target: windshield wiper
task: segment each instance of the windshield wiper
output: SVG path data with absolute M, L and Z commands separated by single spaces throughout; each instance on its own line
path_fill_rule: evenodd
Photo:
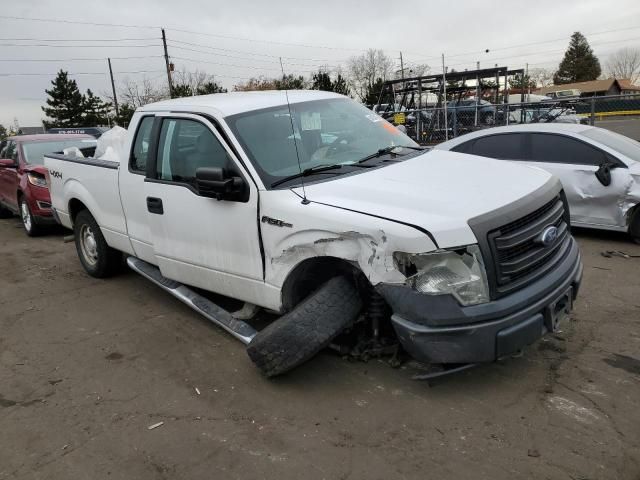
M 274 182 L 271 185 L 272 188 L 291 180 L 312 175 L 318 173 L 336 169 L 339 169 L 343 167 L 343 164 L 337 163 L 339 164 L 319 165 L 305 169 L 301 172 L 296 174 L 285 177 Z
M 424 150 L 424 147 L 416 146 L 410 146 L 397 145 L 385 147 L 380 149 L 376 152 L 366 156 L 356 162 L 358 164 L 363 163 L 374 158 L 377 158 L 383 155 L 388 154 L 399 154 L 393 151 L 400 148 L 406 149 L 419 150 Z

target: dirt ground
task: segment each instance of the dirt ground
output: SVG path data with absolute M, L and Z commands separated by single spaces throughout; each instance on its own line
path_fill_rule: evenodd
M 618 250 L 640 255 L 640 247 L 632 244 L 621 234 L 577 232 L 585 263 L 584 282 L 572 320 L 560 333 L 529 348 L 522 357 L 474 369 L 431 385 L 411 380 L 409 369 L 393 369 L 383 362 L 353 363 L 327 352 L 288 375 L 273 381 L 263 378 L 252 365 L 241 344 L 144 279 L 130 272 L 105 281 L 92 279 L 82 271 L 72 243 L 63 243 L 63 232 L 32 240 L 24 235 L 17 219 L 0 222 L 0 479 L 337 479 L 640 479 L 640 258 L 603 258 L 602 250 Z

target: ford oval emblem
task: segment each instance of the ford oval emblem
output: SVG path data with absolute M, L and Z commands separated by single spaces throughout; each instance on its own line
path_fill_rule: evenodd
M 558 228 L 554 226 L 546 227 L 540 235 L 538 240 L 543 246 L 548 247 L 554 243 L 558 236 Z

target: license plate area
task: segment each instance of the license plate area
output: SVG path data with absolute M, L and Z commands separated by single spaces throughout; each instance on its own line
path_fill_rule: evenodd
M 545 326 L 549 332 L 554 332 L 558 331 L 560 325 L 564 320 L 568 318 L 572 309 L 573 293 L 572 294 L 573 288 L 571 287 L 545 308 L 544 315 Z

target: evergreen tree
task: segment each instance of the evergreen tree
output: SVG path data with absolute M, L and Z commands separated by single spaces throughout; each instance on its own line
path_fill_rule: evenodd
M 83 98 L 84 106 L 84 115 L 83 126 L 98 126 L 107 125 L 109 122 L 108 118 L 111 108 L 111 104 L 102 100 L 101 98 L 94 95 L 92 91 L 88 89 L 86 94 Z
M 384 84 L 383 78 L 377 78 L 373 84 L 368 85 L 362 102 L 366 105 L 376 105 L 377 103 Z
M 279 79 L 274 80 L 275 88 L 278 90 L 284 90 L 305 89 L 306 83 L 303 76 L 295 76 L 292 74 L 284 75 Z
M 601 73 L 601 68 L 599 60 L 594 54 L 585 37 L 579 32 L 575 32 L 572 36 L 567 50 L 554 77 L 554 84 L 564 84 L 576 82 L 588 81 L 597 79 Z
M 177 84 L 173 86 L 172 94 L 172 98 L 177 98 L 193 96 L 193 92 L 191 86 L 186 84 Z
M 6 127 L 0 124 L 0 141 L 4 140 L 7 138 L 8 134 Z
M 312 76 L 312 81 L 311 88 L 315 90 L 329 91 L 348 96 L 351 94 L 345 78 L 339 74 L 334 82 L 328 73 L 319 71 Z
M 116 119 L 116 121 L 119 126 L 126 127 L 128 126 L 134 113 L 135 113 L 136 107 L 128 103 L 124 103 L 119 105 L 119 115 Z
M 214 81 L 210 81 L 197 88 L 196 93 L 198 95 L 202 95 L 220 93 L 227 93 L 227 89 L 218 84 Z
M 42 107 L 43 111 L 50 120 L 43 121 L 45 128 L 62 127 L 79 127 L 83 125 L 84 99 L 77 86 L 76 82 L 68 77 L 68 72 L 60 70 L 55 78 L 51 83 L 53 87 L 49 90 L 45 90 L 49 97 L 46 101 L 47 107 Z

